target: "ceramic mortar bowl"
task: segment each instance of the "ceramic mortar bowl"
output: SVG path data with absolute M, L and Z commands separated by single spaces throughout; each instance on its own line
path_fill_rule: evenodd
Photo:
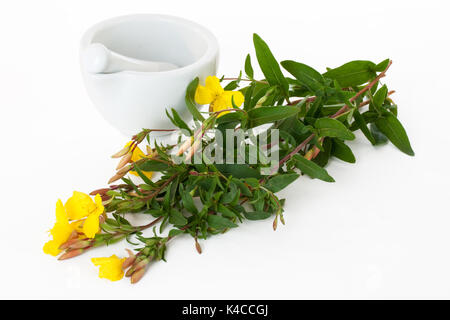
M 219 50 L 217 40 L 211 32 L 196 23 L 180 18 L 171 16 L 147 14 L 139 14 L 113 18 L 97 24 L 90 28 L 83 37 L 81 43 L 81 52 L 92 43 L 101 43 L 112 51 L 131 58 L 143 60 L 169 62 L 180 67 L 174 70 L 158 72 L 143 72 L 126 70 L 114 73 L 104 74 L 93 74 L 88 72 L 82 63 L 82 73 L 88 93 L 95 106 L 106 120 L 124 134 L 131 137 L 143 128 L 156 129 L 174 128 L 164 113 L 166 108 L 175 108 L 183 118 L 190 119 L 185 104 L 185 91 L 188 85 L 195 77 L 199 77 L 202 83 L 207 76 L 216 74 Z

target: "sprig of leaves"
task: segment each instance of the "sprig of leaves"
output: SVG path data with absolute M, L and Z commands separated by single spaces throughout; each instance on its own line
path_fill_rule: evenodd
M 142 178 L 143 184 L 136 184 L 130 179 L 123 177 L 123 184 L 110 187 L 104 194 L 108 199 L 106 210 L 113 213 L 114 219 L 107 219 L 102 227 L 105 233 L 98 236 L 105 239 L 120 230 L 131 243 L 131 236 L 141 245 L 137 250 L 136 260 L 127 273 L 134 282 L 139 280 L 145 271 L 145 266 L 152 261 L 164 260 L 168 241 L 182 234 L 188 234 L 194 239 L 197 252 L 202 253 L 198 240 L 238 227 L 244 220 L 262 220 L 274 217 L 273 226 L 276 230 L 278 221 L 284 222 L 283 211 L 284 199 L 278 198 L 277 193 L 292 184 L 302 175 L 328 182 L 335 181 L 325 168 L 330 159 L 335 158 L 353 164 L 356 160 L 350 146 L 345 143 L 356 138 L 355 131 L 360 130 L 373 146 L 388 140 L 407 155 L 415 155 L 404 128 L 397 116 L 397 106 L 390 97 L 392 93 L 381 81 L 392 62 L 388 59 L 376 63 L 362 60 L 352 61 L 322 73 L 303 63 L 292 60 L 283 61 L 279 64 L 267 44 L 255 33 L 253 39 L 256 57 L 264 79 L 256 81 L 255 72 L 250 55 L 245 58 L 244 68 L 247 78 L 242 78 L 242 72 L 226 86 L 227 90 L 239 89 L 245 96 L 244 109 L 231 108 L 228 114 L 218 117 L 219 113 L 211 113 L 205 118 L 198 110 L 194 98 L 199 79 L 193 79 L 186 91 L 186 106 L 195 121 L 202 124 L 201 130 L 191 127 L 172 109 L 167 115 L 176 127 L 186 130 L 192 135 L 184 144 L 192 149 L 196 141 L 206 146 L 215 143 L 215 139 L 207 139 L 204 135 L 204 128 L 213 128 L 221 131 L 239 128 L 246 129 L 258 127 L 269 135 L 272 128 L 280 129 L 280 139 L 279 150 L 281 159 L 277 168 L 268 176 L 260 176 L 261 169 L 268 166 L 262 162 L 255 164 L 215 164 L 204 156 L 201 164 L 174 164 L 171 159 L 172 146 L 155 146 L 153 156 L 141 159 L 130 166 Z M 152 215 L 160 223 L 152 237 L 146 237 L 122 217 L 124 213 L 139 213 Z M 145 129 L 133 138 L 136 145 L 148 137 L 152 130 Z M 156 182 L 144 176 L 143 171 L 153 171 L 162 174 Z M 167 236 L 160 236 L 167 227 L 171 227 Z M 285 69 L 293 78 L 285 76 L 281 68 Z M 251 147 L 251 142 L 245 142 L 246 150 Z M 245 81 L 247 85 L 239 87 Z

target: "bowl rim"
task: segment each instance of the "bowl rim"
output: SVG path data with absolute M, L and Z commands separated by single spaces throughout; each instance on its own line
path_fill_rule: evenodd
M 187 19 L 176 16 L 161 14 L 147 14 L 133 14 L 114 17 L 99 22 L 87 29 L 81 39 L 80 46 L 80 57 L 85 47 L 90 45 L 95 34 L 101 30 L 122 22 L 135 19 L 162 19 L 172 21 L 183 24 L 187 27 L 200 31 L 207 43 L 207 48 L 204 54 L 194 62 L 185 66 L 172 70 L 154 72 L 144 71 L 126 70 L 113 73 L 105 73 L 91 74 L 91 76 L 100 77 L 128 74 L 139 75 L 173 75 L 177 73 L 184 73 L 195 69 L 207 62 L 218 57 L 219 47 L 217 39 L 211 31 L 205 27 L 197 23 Z

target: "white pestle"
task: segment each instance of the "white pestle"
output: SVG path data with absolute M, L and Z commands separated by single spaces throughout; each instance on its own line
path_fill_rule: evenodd
M 107 73 L 115 73 L 123 71 L 155 72 L 166 71 L 177 69 L 179 67 L 171 63 L 165 62 L 149 61 L 136 59 L 124 56 L 110 50 L 102 44 L 98 43 L 92 43 L 82 52 L 82 58 L 83 64 L 87 71 L 92 74 Z

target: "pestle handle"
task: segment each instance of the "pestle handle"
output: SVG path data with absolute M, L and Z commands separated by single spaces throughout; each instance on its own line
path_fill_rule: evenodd
M 91 44 L 83 51 L 82 56 L 83 64 L 87 71 L 92 74 L 105 73 L 114 73 L 122 71 L 156 72 L 173 70 L 179 67 L 171 63 L 142 60 L 132 58 L 124 56 L 110 50 L 102 44 L 98 43 Z

